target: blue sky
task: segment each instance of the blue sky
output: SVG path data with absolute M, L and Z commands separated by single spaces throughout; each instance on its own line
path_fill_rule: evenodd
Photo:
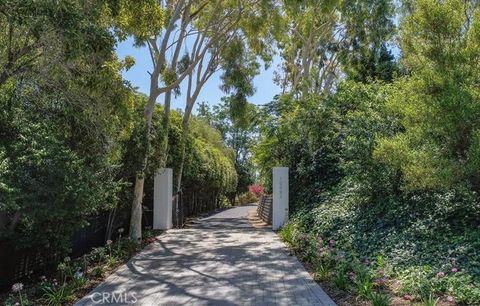
M 137 87 L 140 92 L 148 94 L 149 90 L 149 75 L 146 71 L 151 71 L 151 62 L 149 52 L 147 47 L 137 48 L 133 46 L 133 40 L 129 39 L 118 44 L 116 52 L 121 60 L 128 55 L 135 57 L 135 65 L 127 71 L 123 71 L 123 78 L 131 82 L 133 86 Z M 280 92 L 280 88 L 273 83 L 273 73 L 279 63 L 278 56 L 268 70 L 264 70 L 262 64 L 262 71 L 254 80 L 256 91 L 255 95 L 249 98 L 249 102 L 260 105 L 271 101 L 274 96 Z M 206 102 L 211 105 L 216 105 L 225 94 L 220 89 L 221 82 L 220 78 L 221 72 L 218 72 L 210 78 L 203 88 L 197 100 L 197 105 L 201 102 Z M 182 95 L 174 99 L 172 107 L 175 109 L 184 109 L 184 97 Z M 182 82 L 180 91 L 185 92 L 186 82 Z

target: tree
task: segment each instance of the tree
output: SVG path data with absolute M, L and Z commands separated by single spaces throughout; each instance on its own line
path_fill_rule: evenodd
M 145 108 L 145 141 L 148 151 L 154 106 L 158 97 L 164 93 L 164 110 L 163 129 L 165 133 L 163 137 L 164 148 L 161 153 L 165 162 L 168 149 L 168 132 L 171 94 L 188 75 L 192 81 L 194 69 L 203 65 L 203 61 L 211 50 L 215 50 L 233 36 L 242 22 L 251 25 L 247 28 L 252 34 L 252 21 L 245 19 L 252 16 L 254 21 L 258 21 L 269 11 L 264 8 L 271 1 L 262 1 L 262 15 L 258 16 L 255 9 L 261 3 L 253 0 L 225 0 L 211 1 L 179 0 L 165 2 L 162 8 L 166 17 L 164 30 L 148 37 L 145 41 L 150 51 L 153 67 L 150 73 L 150 90 L 148 102 Z M 130 226 L 130 238 L 136 242 L 141 236 L 141 222 L 143 189 L 145 170 L 148 160 L 148 153 L 143 158 L 143 165 L 137 170 Z M 196 36 L 191 52 L 191 56 L 180 64 L 180 52 L 188 37 L 194 35 Z M 211 67 L 205 70 L 197 69 L 197 75 L 201 74 L 197 79 L 198 85 L 203 85 L 211 74 Z M 193 107 L 196 89 L 191 94 L 186 110 Z M 210 58 L 205 61 L 215 62 L 217 52 L 212 52 Z M 173 51 L 172 57 L 167 57 L 168 51 Z M 244 13 L 249 11 L 251 16 Z M 178 28 L 177 33 L 173 33 Z M 247 35 L 251 39 L 252 35 Z
M 380 0 L 360 1 L 356 0 L 340 1 L 302 1 L 299 5 L 297 1 L 284 1 L 283 3 L 285 32 L 289 35 L 280 35 L 278 40 L 283 60 L 282 69 L 277 75 L 276 80 L 283 88 L 283 94 L 289 91 L 294 92 L 297 98 L 309 94 L 330 94 L 335 87 L 337 81 L 345 74 L 357 79 L 372 77 L 379 77 L 390 80 L 395 66 L 385 46 L 387 41 L 391 38 L 394 28 L 392 20 L 393 10 L 393 3 L 389 0 Z
M 105 31 L 105 25 L 100 22 L 86 22 L 86 20 L 104 20 L 109 18 L 105 14 L 103 1 L 90 1 L 88 6 L 84 5 L 79 1 L 61 1 L 57 3 L 49 1 L 15 0 L 0 1 L 0 86 L 6 82 L 10 77 L 18 76 L 44 66 L 35 65 L 47 59 L 52 60 L 51 53 L 56 51 L 55 48 L 60 44 L 63 48 L 63 56 L 55 60 L 60 59 L 64 61 L 73 60 L 87 51 L 91 52 L 91 62 L 99 61 L 110 53 L 114 40 L 111 34 Z M 37 70 L 38 74 L 43 72 Z
M 461 182 L 468 182 L 479 191 L 479 158 L 480 130 L 477 80 L 480 75 L 477 63 L 479 62 L 480 34 L 479 8 L 477 3 L 453 0 L 444 2 L 429 0 L 414 1 L 414 12 L 406 17 L 401 26 L 402 39 L 401 44 L 404 55 L 402 62 L 408 74 L 395 83 L 395 91 L 389 98 L 388 106 L 390 111 L 397 115 L 404 130 L 392 137 L 382 139 L 376 153 L 378 158 L 400 170 L 410 189 L 434 189 L 449 188 Z
M 87 225 L 91 217 L 116 206 L 119 200 L 119 193 L 124 185 L 118 174 L 118 166 L 123 150 L 120 144 L 129 134 L 130 116 L 129 111 L 134 99 L 131 88 L 124 83 L 120 71 L 128 67 L 129 63 L 120 61 L 116 57 L 113 49 L 115 40 L 105 20 L 111 20 L 111 15 L 104 11 L 106 4 L 92 1 L 91 6 L 83 6 L 83 1 L 40 2 L 34 1 L 6 1 L 13 7 L 7 8 L 2 6 L 0 41 L 5 42 L 0 49 L 8 55 L 0 58 L 8 60 L 2 69 L 6 77 L 0 87 L 0 163 L 4 171 L 0 176 L 0 226 L 2 238 L 11 239 L 17 242 L 20 248 L 26 246 L 37 247 L 46 258 L 67 252 L 74 232 Z M 64 227 L 58 227 L 58 220 L 62 220 Z M 27 46 L 28 52 L 22 52 L 22 46 Z
M 235 108 L 232 108 L 232 97 L 224 97 L 221 104 L 214 106 L 212 112 L 207 105 L 203 103 L 199 105 L 198 118 L 204 120 L 221 132 L 223 143 L 235 152 L 235 166 L 238 176 L 238 183 L 235 194 L 232 195 L 232 201 L 234 197 L 240 193 L 248 191 L 248 186 L 254 183 L 256 174 L 254 170 L 252 149 L 256 142 L 258 122 L 260 118 L 256 107 L 252 104 L 248 103 L 240 113 L 236 112 Z
M 258 55 L 263 58 L 267 58 L 272 49 L 268 48 L 256 52 L 253 47 L 249 47 L 249 40 L 246 32 L 249 28 L 239 28 L 210 51 L 210 57 L 207 65 L 203 68 L 203 60 L 195 70 L 196 74 L 195 82 L 193 82 L 193 72 L 189 75 L 185 110 L 183 120 L 183 139 L 185 139 L 188 133 L 189 123 L 192 111 L 201 89 L 212 74 L 221 69 L 223 72 L 221 76 L 223 83 L 221 87 L 224 91 L 231 94 L 228 105 L 233 121 L 233 115 L 239 119 L 245 111 L 246 104 L 246 98 L 254 94 L 255 90 L 253 86 L 253 78 L 259 71 L 259 66 L 256 59 Z M 182 154 L 177 184 L 177 190 L 180 191 L 181 187 L 182 175 L 185 153 Z M 262 39 L 269 39 L 268 35 L 265 37 L 255 37 L 255 41 Z M 237 161 L 241 156 L 236 156 Z M 255 7 L 251 7 L 248 9 L 255 9 Z M 253 22 L 252 17 L 249 22 Z

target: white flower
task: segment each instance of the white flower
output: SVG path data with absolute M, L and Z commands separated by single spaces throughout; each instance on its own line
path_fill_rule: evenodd
M 75 279 L 79 279 L 83 277 L 83 273 L 79 271 L 75 272 L 77 273 L 74 273 L 74 277 Z
M 108 245 L 110 245 L 114 242 L 111 240 L 107 240 L 106 243 Z
M 119 228 L 118 230 L 118 234 L 119 232 L 120 234 L 124 232 L 124 228 Z
M 23 290 L 23 284 L 21 283 L 15 283 L 14 285 L 13 283 L 12 290 L 14 292 L 19 292 Z

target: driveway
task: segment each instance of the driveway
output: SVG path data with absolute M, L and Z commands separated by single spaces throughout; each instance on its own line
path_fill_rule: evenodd
M 332 301 L 306 271 L 294 256 L 289 255 L 287 248 L 275 233 L 268 228 L 254 227 L 248 217 L 257 206 L 251 205 L 232 208 L 206 218 L 200 219 L 193 224 L 191 228 L 170 230 L 120 268 L 75 305 L 99 305 L 103 304 L 126 305 L 284 305 L 336 305 Z

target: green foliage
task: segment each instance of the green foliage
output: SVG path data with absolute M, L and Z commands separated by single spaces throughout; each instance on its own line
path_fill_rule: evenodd
M 356 285 L 356 289 L 357 295 L 361 298 L 366 299 L 370 298 L 373 293 L 373 283 L 371 279 L 365 278 L 358 278 L 355 285 Z
M 118 143 L 128 132 L 128 111 L 131 101 L 131 92 L 122 82 L 119 71 L 122 67 L 112 56 L 103 58 L 104 66 L 74 62 L 68 68 L 61 63 L 38 67 L 47 70 L 50 74 L 48 79 L 33 74 L 20 80 L 11 79 L 0 88 L 0 123 L 0 154 L 5 171 L 0 178 L 0 184 L 7 194 L 1 201 L 0 210 L 8 222 L 0 224 L 2 237 L 16 240 L 19 247 L 36 247 L 47 257 L 53 254 L 61 255 L 68 251 L 73 232 L 87 225 L 87 221 L 95 213 L 115 206 L 118 200 L 118 194 L 123 185 L 118 176 L 117 164 L 122 151 Z M 77 67 L 76 77 L 66 74 L 71 67 Z M 65 227 L 57 227 L 58 220 L 63 220 Z
M 11 294 L 6 298 L 5 302 L 5 306 L 27 306 L 32 305 L 26 295 L 20 292 L 20 293 L 15 294 Z
M 245 103 L 239 103 L 235 98 L 230 97 L 223 98 L 221 104 L 214 106 L 212 110 L 205 104 L 200 104 L 200 108 L 198 118 L 208 123 L 220 131 L 221 137 L 220 141 L 233 150 L 235 163 L 235 168 L 238 175 L 238 184 L 234 196 L 247 192 L 249 186 L 255 182 L 255 176 L 254 167 L 252 159 L 252 148 L 256 141 L 255 137 L 258 119 L 257 109 L 253 104 Z M 209 137 L 209 139 L 218 139 L 215 137 Z
M 387 306 L 391 305 L 390 301 L 390 297 L 387 295 L 375 292 L 373 292 L 369 297 L 369 299 L 371 302 L 373 306 Z
M 333 282 L 337 288 L 341 289 L 342 290 L 346 290 L 348 285 L 348 279 L 343 270 L 338 270 L 334 276 L 333 278 Z
M 255 194 L 255 193 L 249 191 L 239 195 L 237 198 L 238 204 L 242 205 L 254 203 L 258 202 L 259 199 L 258 198 Z
M 403 64 L 408 73 L 389 84 L 364 80 L 360 83 L 349 80 L 340 83 L 332 95 L 313 95 L 298 97 L 289 93 L 279 96 L 264 108 L 260 142 L 255 149 L 255 158 L 264 180 L 269 180 L 271 167 L 278 165 L 289 166 L 290 172 L 291 208 L 296 214 L 281 232 L 282 238 L 289 243 L 301 259 L 310 262 L 320 260 L 319 268 L 330 267 L 338 254 L 321 248 L 312 253 L 312 237 L 322 237 L 331 240 L 353 261 L 367 260 L 375 263 L 366 274 L 395 275 L 402 281 L 403 294 L 414 294 L 417 300 L 433 295 L 435 301 L 439 295 L 453 295 L 457 301 L 467 304 L 476 303 L 480 271 L 477 248 L 480 242 L 478 235 L 479 202 L 476 174 L 478 170 L 476 158 L 468 152 L 477 152 L 476 127 L 478 123 L 476 112 L 477 98 L 473 84 L 478 69 L 468 64 L 476 60 L 470 50 L 476 44 L 470 40 L 475 30 L 475 9 L 459 2 L 440 3 L 418 1 L 420 8 L 404 20 L 402 41 L 407 44 Z M 440 279 L 432 272 L 417 278 L 414 270 L 419 266 L 429 266 L 431 271 L 441 271 L 452 265 L 460 266 L 469 279 L 457 274 Z M 370 281 L 376 286 L 372 278 L 363 277 L 356 271 L 356 293 L 373 302 Z M 325 278 L 343 286 L 342 274 L 337 271 L 334 276 Z M 445 28 L 435 29 L 438 19 L 445 20 Z M 437 38 L 442 41 L 439 52 L 433 46 Z M 418 32 L 418 23 L 432 22 Z M 471 16 L 469 27 L 465 27 L 465 15 Z M 456 285 L 444 285 L 446 281 L 453 278 Z M 448 9 L 459 10 L 458 14 L 448 15 Z M 374 296 L 382 304 L 383 292 Z M 459 44 L 451 49 L 447 39 Z M 436 30 L 447 31 L 439 35 Z M 458 30 L 459 23 L 465 31 Z
M 158 34 L 163 29 L 165 21 L 165 13 L 159 2 L 154 0 L 142 1 L 121 0 L 116 2 L 112 9 L 113 13 L 115 16 L 114 23 L 116 27 L 117 33 L 122 40 L 131 35 L 135 37 L 137 43 L 141 44 L 147 39 Z
M 89 59 L 91 63 L 102 62 L 104 57 L 109 55 L 115 42 L 113 36 L 107 27 L 112 17 L 107 13 L 108 5 L 103 1 L 90 1 L 87 7 L 82 1 L 64 0 L 57 2 L 48 1 L 18 0 L 7 0 L 0 3 L 0 55 L 0 85 L 4 84 L 9 78 L 27 74 L 32 72 L 41 73 L 46 64 L 65 63 L 83 58 L 86 53 L 90 55 Z
M 69 253 L 73 234 L 87 226 L 92 218 L 110 212 L 115 218 L 109 226 L 116 227 L 129 217 L 135 173 L 144 165 L 144 155 L 153 156 L 146 166 L 148 193 L 152 194 L 153 175 L 163 160 L 168 159 L 168 166 L 175 167 L 180 152 L 181 115 L 175 111 L 169 156 L 161 155 L 165 132 L 160 108 L 156 111 L 152 133 L 153 144 L 148 146 L 143 111 L 146 101 L 145 96 L 138 94 L 122 78 L 122 70 L 130 68 L 134 63 L 130 56 L 120 61 L 115 54 L 115 38 L 123 39 L 132 34 L 140 41 L 163 27 L 164 12 L 156 1 L 88 1 L 88 5 L 81 1 L 9 1 L 0 2 L 0 239 L 14 241 L 19 249 L 31 248 L 40 253 L 46 264 Z M 188 184 L 220 199 L 236 189 L 237 179 L 232 152 L 224 147 L 219 132 L 207 124 L 194 121 L 189 143 L 186 170 Z M 113 266 L 117 254 L 108 254 Z M 63 226 L 57 226 L 60 219 Z
M 458 184 L 470 183 L 474 190 L 478 190 L 478 133 L 479 127 L 478 88 L 476 84 L 480 71 L 473 63 L 479 60 L 479 41 L 480 25 L 478 16 L 479 8 L 472 3 L 461 1 L 449 1 L 443 2 L 422 0 L 415 2 L 414 13 L 406 17 L 402 24 L 402 35 L 401 44 L 404 55 L 402 61 L 410 73 L 397 81 L 387 103 L 389 111 L 397 116 L 402 126 L 402 131 L 394 136 L 380 139 L 376 154 L 379 159 L 400 170 L 405 180 L 407 188 L 413 190 L 454 188 Z
M 73 301 L 75 298 L 71 289 L 70 287 L 65 284 L 55 288 L 47 285 L 42 288 L 44 295 L 45 304 L 47 305 L 56 306 L 64 305 L 66 303 Z

